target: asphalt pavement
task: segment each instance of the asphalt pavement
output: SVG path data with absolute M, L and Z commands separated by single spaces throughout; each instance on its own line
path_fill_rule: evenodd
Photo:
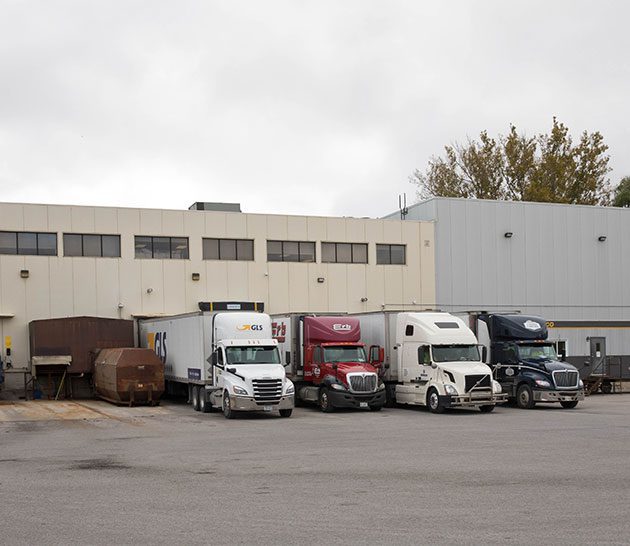
M 421 409 L 393 408 L 379 412 L 351 411 L 323 414 L 314 408 L 298 408 L 289 420 L 270 415 L 249 414 L 228 422 L 221 414 L 196 414 L 190 406 L 165 401 L 159 408 L 117 408 L 96 400 L 59 410 L 33 401 L 0 406 L 0 544 L 390 544 L 628 544 L 630 533 L 630 394 L 591 396 L 572 411 L 550 406 L 527 411 L 504 406 L 489 415 L 473 411 L 454 411 L 438 416 Z

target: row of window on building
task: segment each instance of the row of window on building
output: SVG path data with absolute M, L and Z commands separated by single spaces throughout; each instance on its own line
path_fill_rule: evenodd
M 57 233 L 15 232 L 0 231 L 0 254 L 57 256 Z M 79 256 L 94 257 L 121 257 L 120 235 L 111 235 L 63 233 L 63 246 L 64 256 L 75 257 Z M 135 236 L 135 257 L 139 259 L 189 259 L 189 241 L 187 237 L 143 236 Z M 203 238 L 203 260 L 254 261 L 254 239 Z M 316 259 L 316 243 L 311 241 L 291 241 L 267 240 L 267 260 L 271 262 L 301 262 L 314 263 Z M 321 242 L 321 263 L 343 263 L 368 264 L 368 243 Z M 376 244 L 376 264 L 406 264 L 406 246 L 401 244 Z

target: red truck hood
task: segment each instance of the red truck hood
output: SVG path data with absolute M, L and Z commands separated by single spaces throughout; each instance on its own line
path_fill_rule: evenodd
M 339 377 L 344 377 L 348 373 L 378 373 L 376 368 L 369 363 L 347 362 L 337 363 L 337 373 Z M 332 367 L 332 364 L 329 363 L 325 366 Z

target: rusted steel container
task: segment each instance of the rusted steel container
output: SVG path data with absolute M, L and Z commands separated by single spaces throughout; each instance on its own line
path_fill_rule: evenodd
M 164 391 L 164 365 L 155 352 L 149 349 L 135 348 L 119 348 L 117 349 L 105 349 L 99 352 L 94 362 L 94 386 L 98 396 L 113 403 L 133 405 L 139 403 L 157 404 Z
M 67 370 L 69 374 L 91 373 L 93 369 L 93 360 L 96 353 L 99 349 L 123 347 L 134 347 L 134 326 L 132 320 L 128 320 L 81 316 L 77 317 L 57 318 L 31 321 L 29 325 L 30 357 L 39 356 L 69 355 L 73 358 Z

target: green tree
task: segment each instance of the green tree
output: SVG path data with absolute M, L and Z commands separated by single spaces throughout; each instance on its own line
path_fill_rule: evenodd
M 630 207 L 630 176 L 627 176 L 622 179 L 617 187 L 616 186 L 613 202 L 613 206 L 620 207 Z
M 481 132 L 478 140 L 469 139 L 465 145 L 455 144 L 445 147 L 445 157 L 432 157 L 425 172 L 416 169 L 409 180 L 419 187 L 418 196 L 422 199 L 435 196 L 487 199 L 500 199 L 599 205 L 609 205 L 611 191 L 607 175 L 609 171 L 609 157 L 606 153 L 608 148 L 599 132 L 583 132 L 578 143 L 574 144 L 567 127 L 554 118 L 550 134 L 541 134 L 532 138 L 519 133 L 513 124 L 508 134 L 491 138 L 486 131 Z

